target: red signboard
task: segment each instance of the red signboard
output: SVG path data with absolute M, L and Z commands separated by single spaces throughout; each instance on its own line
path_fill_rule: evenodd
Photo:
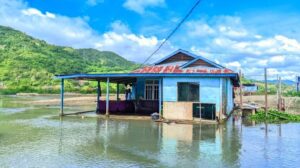
M 158 66 L 160 65 L 156 66 L 147 66 L 136 70 L 132 72 L 135 73 L 210 73 L 217 74 L 230 73 L 234 73 L 232 70 L 224 68 L 225 69 L 209 68 L 183 68 L 183 69 L 179 67 L 181 66 L 175 65 Z

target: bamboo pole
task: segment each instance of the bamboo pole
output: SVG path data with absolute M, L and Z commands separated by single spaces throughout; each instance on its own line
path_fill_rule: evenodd
M 276 90 L 277 105 L 277 109 L 280 110 L 279 103 L 280 105 L 279 94 L 279 75 L 277 75 L 277 83 L 276 88 L 277 92 Z
M 265 81 L 265 115 L 268 116 L 267 112 L 268 110 L 268 93 L 267 78 L 267 68 L 265 68 L 264 71 L 265 71 L 264 75 Z
M 240 69 L 239 73 L 240 85 L 239 89 L 240 95 L 240 107 L 242 110 L 243 103 L 243 99 L 242 95 L 243 97 L 242 86 L 243 88 L 242 81 L 242 72 Z
M 282 109 L 282 86 L 281 77 L 279 77 L 279 111 L 283 110 Z

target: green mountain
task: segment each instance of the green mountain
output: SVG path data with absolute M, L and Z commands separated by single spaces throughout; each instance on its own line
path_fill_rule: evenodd
M 110 51 L 100 51 L 93 49 L 76 49 L 69 47 L 58 46 L 49 44 L 44 41 L 33 38 L 21 32 L 8 27 L 0 26 L 0 92 L 9 92 L 13 93 L 18 92 L 57 92 L 59 89 L 59 81 L 53 79 L 55 74 L 89 73 L 118 72 L 129 71 L 135 68 L 136 64 L 127 60 L 120 56 Z M 67 87 L 71 90 L 75 88 L 79 88 L 80 82 L 76 81 L 71 81 L 67 83 Z M 84 84 L 86 89 L 93 86 L 88 84 Z

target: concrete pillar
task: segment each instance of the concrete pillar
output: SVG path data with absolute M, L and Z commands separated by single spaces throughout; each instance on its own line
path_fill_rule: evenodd
M 61 87 L 60 96 L 61 100 L 60 107 L 60 116 L 63 116 L 64 114 L 64 79 L 61 79 Z
M 119 98 L 119 83 L 117 83 L 117 98 L 116 98 L 118 102 Z
M 159 79 L 159 89 L 158 87 L 159 91 L 159 113 L 162 118 L 162 79 Z
M 99 104 L 100 100 L 101 90 L 100 81 L 97 81 L 97 104 L 96 113 L 98 113 L 99 115 L 100 111 L 100 105 Z

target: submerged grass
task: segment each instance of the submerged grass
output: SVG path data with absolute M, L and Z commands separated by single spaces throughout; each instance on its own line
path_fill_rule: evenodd
M 250 119 L 260 122 L 266 121 L 271 122 L 300 122 L 300 115 L 290 114 L 273 109 L 271 109 L 268 111 L 268 115 L 266 117 L 265 111 L 261 110 L 260 110 L 255 114 L 250 116 Z

